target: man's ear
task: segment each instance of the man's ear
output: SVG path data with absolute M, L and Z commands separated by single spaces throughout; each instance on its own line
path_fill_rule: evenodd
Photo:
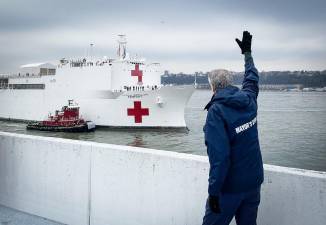
M 215 91 L 213 86 L 210 82 L 209 86 L 210 84 L 210 88 L 212 92 L 216 92 Z
M 214 88 L 209 77 L 208 76 L 208 80 L 210 87 L 213 92 L 215 92 Z

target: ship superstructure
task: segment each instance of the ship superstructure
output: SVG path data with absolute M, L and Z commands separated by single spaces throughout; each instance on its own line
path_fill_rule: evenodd
M 126 50 L 127 41 L 125 35 L 119 35 L 117 55 L 115 59 L 104 57 L 100 59 L 93 59 L 89 57 L 77 59 L 61 59 L 57 66 L 48 62 L 23 65 L 17 74 L 0 76 L 0 118 L 7 119 L 30 120 L 43 120 L 46 115 L 66 103 L 68 99 L 73 99 L 79 103 L 81 114 L 85 120 L 92 120 L 97 126 L 138 127 L 185 127 L 184 112 L 186 104 L 194 90 L 193 86 L 161 86 L 161 68 L 159 63 L 150 63 L 139 57 L 130 57 Z

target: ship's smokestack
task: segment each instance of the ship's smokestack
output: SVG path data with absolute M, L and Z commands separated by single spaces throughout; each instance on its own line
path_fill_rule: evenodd
M 126 35 L 118 35 L 118 40 L 117 40 L 119 45 L 118 48 L 117 54 L 119 59 L 122 60 L 126 58 L 126 43 L 127 45 Z

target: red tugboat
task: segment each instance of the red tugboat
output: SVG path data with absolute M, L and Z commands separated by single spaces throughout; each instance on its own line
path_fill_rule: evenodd
M 68 106 L 63 106 L 61 111 L 57 110 L 56 109 L 55 116 L 49 115 L 48 120 L 37 122 L 32 122 L 27 125 L 27 129 L 32 129 L 44 131 L 58 131 L 71 132 L 75 132 L 94 131 L 96 127 L 94 123 L 90 121 L 86 121 L 80 117 L 79 112 L 79 105 L 75 104 L 73 100 L 68 100 Z

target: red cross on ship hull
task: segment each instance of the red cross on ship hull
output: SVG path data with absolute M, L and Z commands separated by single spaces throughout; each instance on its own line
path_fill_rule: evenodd
M 131 76 L 137 76 L 138 78 L 138 84 L 142 84 L 142 80 L 143 72 L 142 70 L 139 70 L 139 64 L 135 64 L 135 70 L 131 70 Z
M 142 108 L 141 105 L 141 101 L 134 101 L 134 108 L 128 108 L 127 111 L 127 115 L 130 116 L 134 116 L 135 118 L 135 123 L 142 123 L 142 116 L 149 116 L 149 109 L 147 108 Z

